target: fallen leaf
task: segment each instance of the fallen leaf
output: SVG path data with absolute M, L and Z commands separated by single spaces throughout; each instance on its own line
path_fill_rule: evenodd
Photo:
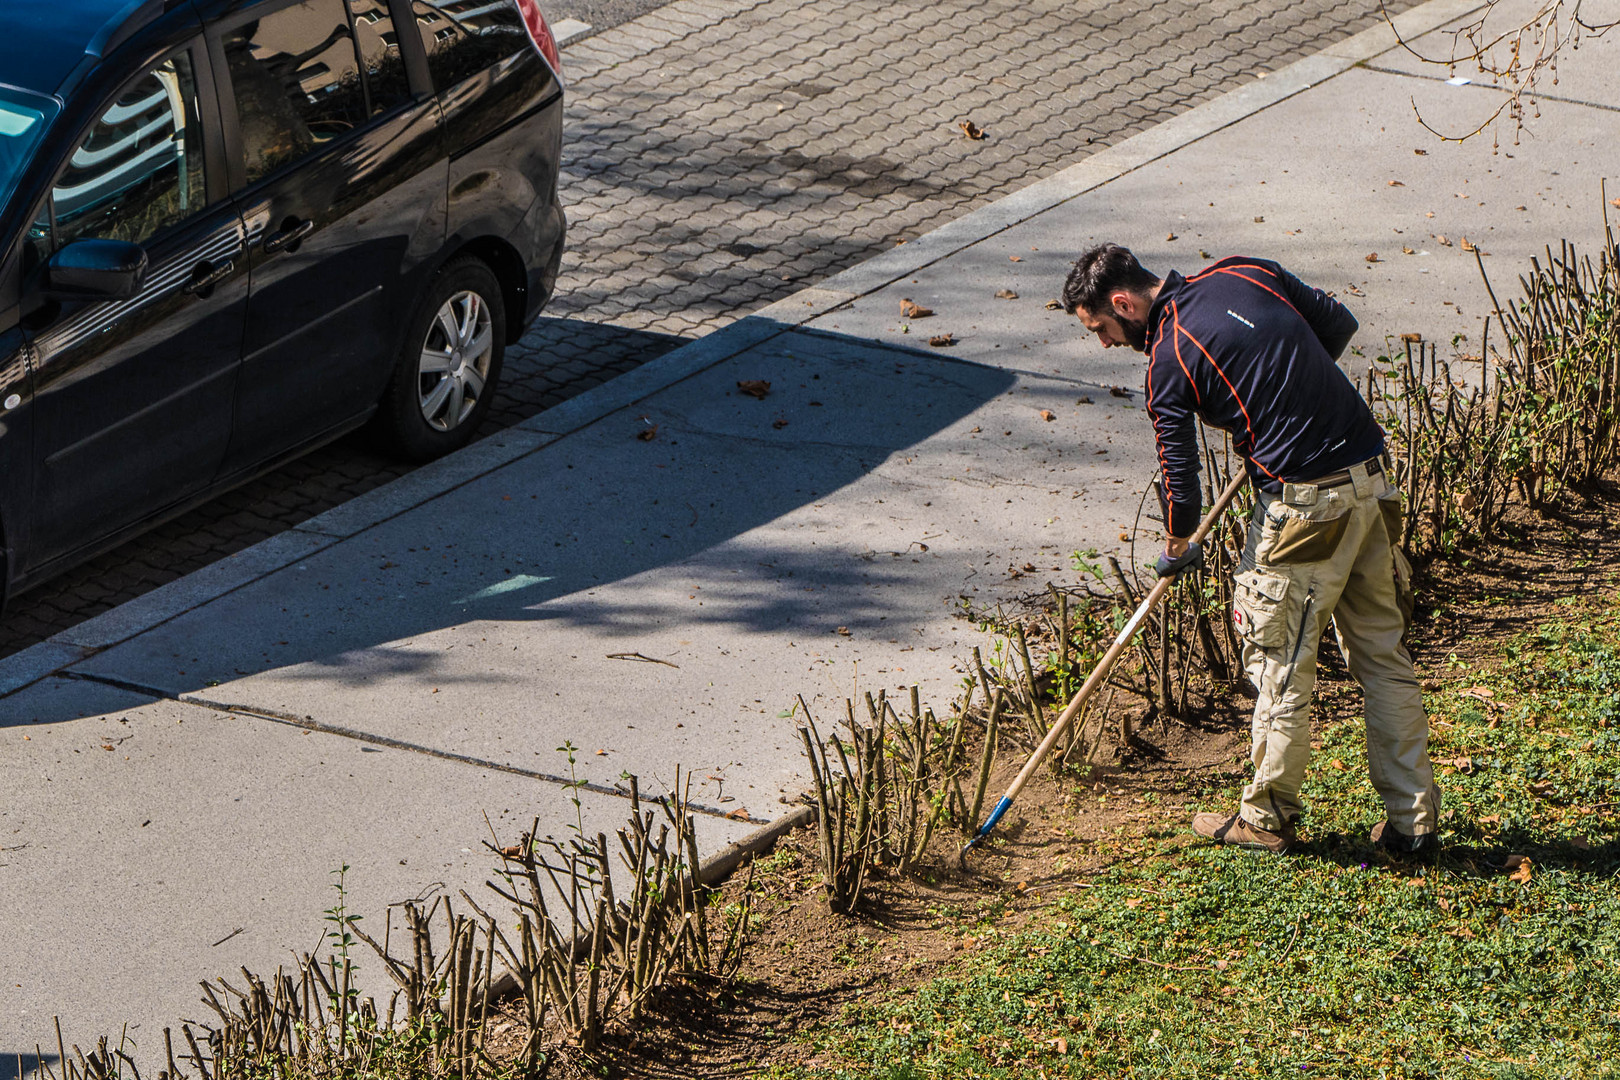
M 1402 250 L 1403 254 L 1408 255 L 1415 255 L 1416 253 L 1415 249 L 1409 246 L 1403 245 Z
M 1520 211 L 1526 211 L 1527 207 L 1523 205 L 1515 206 L 1515 210 Z
M 1620 208 L 1620 197 L 1610 200 L 1610 204 L 1616 207 L 1616 208 Z
M 783 418 L 777 418 L 772 424 L 773 429 L 780 430 L 788 426 L 789 421 Z
M 1341 759 L 1335 758 L 1329 762 L 1329 767 L 1339 772 L 1346 772 L 1348 767 Z
M 1499 814 L 1485 815 L 1478 819 L 1480 824 L 1500 824 L 1501 819 Z
M 836 633 L 843 636 L 850 636 L 851 632 L 847 626 L 841 626 L 836 629 Z
M 1044 421 L 1050 422 L 1055 421 L 1056 415 L 1050 410 L 1042 409 L 1039 414 Z
M 1365 293 L 1353 284 L 1348 284 L 1346 287 L 1347 292 L 1355 296 L 1365 296 Z
M 518 858 L 522 856 L 523 852 L 523 847 L 520 843 L 500 848 L 499 853 L 503 858 Z
M 1543 798 L 1552 793 L 1555 789 L 1556 785 L 1550 781 L 1543 781 L 1531 785 L 1530 790 L 1533 795 Z
M 725 814 L 725 818 L 747 822 L 753 820 L 746 808 L 740 807 Z
M 1023 565 L 1022 569 L 1026 572 L 1032 573 L 1037 571 L 1037 567 L 1031 563 L 1027 563 Z
M 1058 1055 L 1062 1056 L 1067 1054 L 1068 1050 L 1068 1043 L 1065 1037 L 1058 1037 L 1053 1042 L 1054 1049 Z
M 1426 149 L 1416 148 L 1414 150 L 1414 154 L 1420 156 L 1425 156 L 1429 153 Z
M 1474 697 L 1483 700 L 1487 700 L 1494 697 L 1494 691 L 1487 687 L 1477 685 L 1465 689 L 1460 692 L 1462 696 Z
M 1143 898 L 1138 897 L 1127 898 L 1124 905 L 1131 909 L 1139 906 L 1143 902 Z
M 1204 259 L 1208 259 L 1212 257 L 1209 252 L 1201 249 L 1199 251 L 1199 257 Z
M 1510 880 L 1522 883 L 1528 883 L 1531 879 L 1533 872 L 1533 861 L 1530 857 L 1522 855 L 1509 855 L 1505 861 L 1504 868 L 1512 871 L 1509 876 Z
M 741 393 L 762 401 L 770 392 L 772 383 L 765 380 L 739 380 L 736 385 Z
M 1175 241 L 1178 235 L 1173 232 L 1168 233 L 1166 239 L 1167 242 L 1171 241 Z
M 994 294 L 997 299 L 1014 300 L 1019 298 L 1017 293 L 1010 289 L 1001 289 Z
M 1367 263 L 1376 263 L 1380 261 L 1378 254 L 1373 252 L 1368 254 L 1364 258 Z
M 1448 247 L 1453 246 L 1451 241 L 1445 235 L 1437 235 L 1435 238 L 1437 242 L 1442 246 Z
M 1460 240 L 1461 249 L 1466 252 L 1472 252 L 1477 250 L 1476 245 L 1469 241 L 1466 237 L 1462 237 Z
M 1423 340 L 1422 334 L 1415 332 L 1408 332 L 1400 334 L 1400 340 L 1404 343 L 1421 343 Z
M 1110 395 L 1117 398 L 1122 398 L 1129 399 L 1131 396 L 1131 392 L 1122 387 L 1116 386 L 1110 388 Z
M 101 744 L 101 748 L 106 751 L 110 751 L 114 750 L 114 746 L 107 743 Z
M 651 441 L 656 438 L 658 431 L 658 425 L 654 424 L 640 431 L 636 434 L 636 438 L 641 441 Z
M 971 429 L 970 428 L 970 433 L 981 433 L 983 428 L 977 425 Z
M 928 317 L 934 314 L 933 310 L 916 303 L 908 298 L 900 300 L 900 310 L 902 318 L 911 319 L 919 319 Z
M 1438 680 L 1430 679 L 1426 679 L 1421 682 L 1420 687 L 1424 692 L 1431 692 L 1439 690 L 1441 685 Z
M 1015 256 L 1009 256 L 1009 260 L 1013 262 L 1021 262 L 1022 258 L 1019 256 L 1013 255 Z
M 1568 841 L 1569 845 L 1577 850 L 1583 851 L 1587 851 L 1591 850 L 1592 846 L 1585 838 L 1577 836 L 1572 838 Z
M 1062 306 L 1061 302 L 1057 300 L 1048 300 L 1044 306 L 1046 310 L 1061 310 Z
M 959 121 L 959 127 L 968 139 L 977 141 L 985 139 L 985 132 L 970 120 Z
M 1254 223 L 1262 223 L 1266 220 L 1263 215 L 1259 216 L 1255 216 L 1253 219 Z
M 931 347 L 948 347 L 954 345 L 954 338 L 952 333 L 947 333 L 930 337 L 928 342 Z
M 1093 404 L 1092 398 L 1088 396 L 1079 397 L 1076 402 L 1077 405 L 1089 405 Z
M 1418 888 L 1422 888 L 1426 883 L 1423 878 L 1417 877 L 1407 879 L 1406 883 L 1407 887 Z
M 1119 537 L 1120 541 L 1125 542 L 1129 542 L 1130 536 L 1128 532 L 1124 530 L 1120 530 Z
M 1388 180 L 1388 186 L 1393 187 L 1398 187 L 1405 186 L 1403 182 L 1396 180 Z
M 610 752 L 606 749 L 598 749 L 596 752 L 596 756 L 607 756 Z

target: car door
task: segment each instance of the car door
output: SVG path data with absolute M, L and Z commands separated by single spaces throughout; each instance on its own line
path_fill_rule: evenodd
M 252 281 L 228 470 L 242 469 L 353 422 L 373 408 L 386 384 L 402 333 L 399 314 L 444 241 L 447 165 L 441 147 L 437 105 L 425 85 L 412 87 L 385 0 L 298 0 L 292 3 L 257 5 L 210 37 L 219 65 L 230 73 L 223 106 L 235 116 L 237 201 L 248 231 Z
M 120 240 L 143 246 L 150 268 L 136 294 L 124 300 L 48 301 L 24 319 L 36 364 L 33 411 L 36 478 L 31 567 L 85 546 L 200 491 L 215 478 L 228 444 L 248 292 L 244 224 L 217 182 L 211 195 L 206 143 L 217 136 L 218 116 L 200 41 L 138 72 L 102 103 L 53 182 L 44 223 L 53 252 L 85 239 Z

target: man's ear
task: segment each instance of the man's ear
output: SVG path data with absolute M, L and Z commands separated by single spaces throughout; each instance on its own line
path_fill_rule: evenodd
M 1109 297 L 1113 313 L 1117 316 L 1121 316 L 1133 319 L 1139 317 L 1138 307 L 1140 303 L 1138 298 L 1128 290 L 1122 289 L 1115 289 Z

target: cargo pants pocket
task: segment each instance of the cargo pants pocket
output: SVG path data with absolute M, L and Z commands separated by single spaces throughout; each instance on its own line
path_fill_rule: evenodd
M 1288 631 L 1286 602 L 1291 581 L 1289 575 L 1258 568 L 1237 573 L 1234 577 L 1234 600 L 1232 616 L 1235 631 L 1242 640 L 1264 650 L 1280 649 L 1285 643 Z
M 1349 523 L 1348 512 L 1326 520 L 1287 516 L 1272 523 L 1273 538 L 1265 554 L 1265 562 L 1272 564 L 1305 563 L 1325 561 L 1333 556 L 1344 536 Z

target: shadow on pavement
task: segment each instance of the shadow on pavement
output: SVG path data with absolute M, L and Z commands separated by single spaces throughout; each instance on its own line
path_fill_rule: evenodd
M 804 626 L 807 633 L 878 626 L 887 612 L 882 589 L 909 579 L 915 550 L 895 551 L 885 508 L 861 503 L 823 512 L 820 502 L 965 417 L 1014 385 L 1012 373 L 926 351 L 784 326 L 782 334 L 433 501 L 93 658 L 78 671 L 175 696 L 191 692 L 219 701 L 234 701 L 230 683 L 262 673 L 355 686 L 382 680 L 430 680 L 434 683 L 517 681 L 517 675 L 465 657 L 506 623 L 547 623 L 604 637 L 636 635 L 658 625 L 752 632 Z M 447 648 L 444 640 L 414 643 L 419 635 L 475 623 L 478 637 Z M 74 717 L 42 700 L 46 715 L 16 716 L 0 723 L 54 722 Z M 768 396 L 757 400 L 738 389 L 749 379 L 771 382 Z M 645 575 L 633 589 L 595 590 Z M 949 442 L 929 453 L 950 455 Z

